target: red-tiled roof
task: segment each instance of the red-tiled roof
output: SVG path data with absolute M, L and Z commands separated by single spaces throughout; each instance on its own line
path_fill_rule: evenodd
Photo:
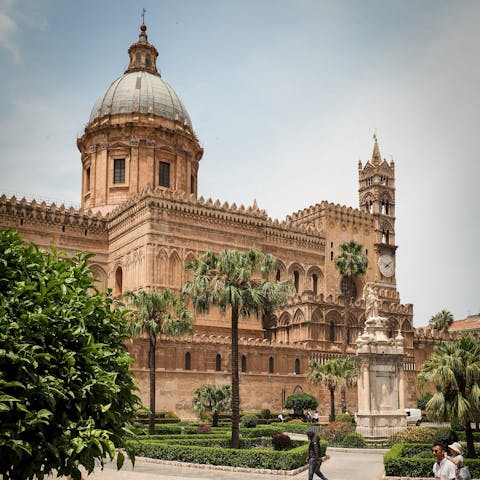
M 449 329 L 449 331 L 473 330 L 480 330 L 480 315 L 472 315 L 463 320 L 458 320 L 453 322 Z

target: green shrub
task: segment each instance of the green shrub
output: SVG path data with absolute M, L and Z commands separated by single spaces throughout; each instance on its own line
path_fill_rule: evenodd
M 275 434 L 272 438 L 272 444 L 274 448 L 274 450 L 287 450 L 291 449 L 292 444 L 292 440 L 291 439 L 288 435 L 281 433 L 277 434 Z
M 338 422 L 347 422 L 354 423 L 355 421 L 355 419 L 353 415 L 347 414 L 343 414 L 337 414 L 335 418 L 335 421 Z
M 129 446 L 134 449 L 136 455 L 139 456 L 184 462 L 238 467 L 257 468 L 277 470 L 291 470 L 304 465 L 308 447 L 306 444 L 288 451 L 280 451 L 256 449 L 250 450 L 239 450 L 228 448 L 202 447 L 187 445 L 169 445 L 165 443 L 157 442 L 143 442 L 132 442 Z M 326 444 L 324 441 L 320 446 L 323 455 L 326 449 Z
M 391 446 L 397 443 L 427 443 L 432 442 L 433 436 L 435 429 L 431 427 L 424 427 L 409 426 L 403 431 L 397 432 L 391 435 L 386 443 Z
M 254 428 L 245 427 L 240 429 L 240 435 L 245 438 L 260 437 L 270 437 L 278 433 L 282 433 L 284 428 L 279 424 L 275 424 L 277 425 L 272 425 L 258 426 Z
M 448 427 L 441 427 L 436 429 L 432 442 L 438 442 L 443 444 L 446 446 L 454 442 L 458 442 L 458 436 L 457 432 Z
M 362 435 L 355 432 L 351 432 L 346 435 L 341 443 L 342 447 L 357 448 L 364 448 L 368 445 L 367 444 L 363 436 Z
M 431 443 L 425 444 L 399 444 L 394 445 L 384 456 L 384 464 L 386 476 L 410 477 L 432 477 L 432 471 L 433 459 L 431 453 Z M 473 478 L 480 478 L 480 460 L 475 459 L 465 459 L 465 463 L 468 467 Z
M 262 409 L 260 413 L 260 417 L 263 419 L 267 419 L 267 420 L 271 418 L 271 413 L 270 409 L 266 408 L 264 409 Z
M 354 427 L 353 424 L 346 422 L 331 422 L 319 430 L 318 434 L 320 438 L 326 440 L 330 443 L 335 444 L 339 444 L 343 441 L 347 434 L 353 432 Z
M 241 417 L 241 426 L 247 428 L 254 428 L 257 426 L 258 422 L 258 418 L 256 415 L 252 414 L 248 414 Z

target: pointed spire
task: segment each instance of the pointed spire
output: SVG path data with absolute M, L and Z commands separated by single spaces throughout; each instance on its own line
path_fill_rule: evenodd
M 376 131 L 373 136 L 374 140 L 374 146 L 372 155 L 372 159 L 371 163 L 375 165 L 379 165 L 380 164 L 382 160 L 378 144 L 378 140 L 377 138 Z

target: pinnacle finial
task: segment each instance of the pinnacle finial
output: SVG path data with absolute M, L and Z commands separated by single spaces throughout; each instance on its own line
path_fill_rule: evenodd
M 374 141 L 374 146 L 372 156 L 372 163 L 377 165 L 381 163 L 382 160 L 378 144 L 378 138 L 376 133 L 376 129 L 375 129 L 373 137 Z
M 146 9 L 144 8 L 142 8 L 142 15 L 141 13 L 142 20 L 142 24 L 145 25 L 145 17 Z

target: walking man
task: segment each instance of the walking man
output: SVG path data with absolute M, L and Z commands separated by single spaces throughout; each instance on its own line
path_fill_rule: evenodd
M 307 435 L 309 442 L 307 461 L 309 466 L 308 473 L 308 480 L 313 480 L 314 474 L 315 474 L 323 480 L 329 480 L 322 473 L 320 470 L 322 460 L 320 456 L 320 441 L 318 436 L 313 429 L 307 429 Z
M 445 449 L 443 445 L 439 443 L 435 443 L 432 448 L 432 452 L 436 460 L 433 466 L 433 472 L 436 480 L 455 480 L 456 476 L 456 468 L 455 464 L 446 458 L 446 453 Z

